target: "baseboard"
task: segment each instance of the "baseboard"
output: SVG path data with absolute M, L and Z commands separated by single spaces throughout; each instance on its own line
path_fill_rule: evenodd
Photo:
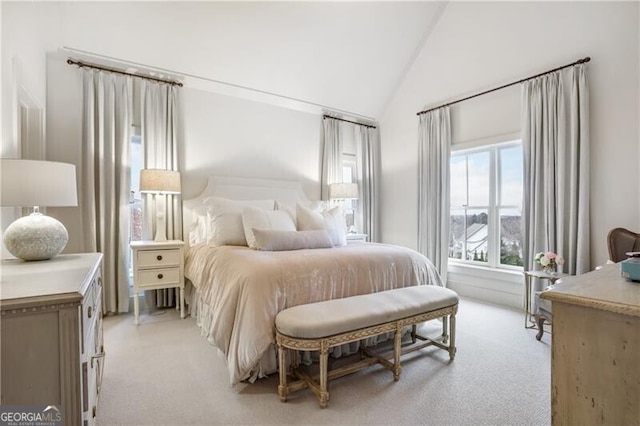
M 487 288 L 455 282 L 448 280 L 447 287 L 457 292 L 460 296 L 467 297 L 520 310 L 523 310 L 523 299 L 521 294 L 515 294 Z

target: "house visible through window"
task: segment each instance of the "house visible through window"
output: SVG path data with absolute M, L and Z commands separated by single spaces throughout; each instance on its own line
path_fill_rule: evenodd
M 523 266 L 522 254 L 521 211 L 523 179 L 522 148 L 521 141 L 513 141 L 474 149 L 453 152 L 450 159 L 451 181 L 451 194 L 449 258 L 459 262 L 470 263 L 495 268 L 510 268 Z

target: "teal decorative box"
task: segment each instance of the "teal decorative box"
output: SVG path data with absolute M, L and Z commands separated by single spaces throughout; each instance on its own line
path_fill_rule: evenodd
M 622 277 L 634 281 L 640 281 L 640 258 L 636 257 L 630 258 L 625 260 L 620 263 L 621 273 Z

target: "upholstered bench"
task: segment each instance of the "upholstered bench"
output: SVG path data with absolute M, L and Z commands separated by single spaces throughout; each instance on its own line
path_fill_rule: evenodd
M 432 345 L 447 351 L 451 361 L 455 355 L 455 316 L 458 305 L 458 296 L 453 290 L 429 285 L 422 285 L 296 306 L 282 311 L 276 317 L 276 337 L 278 348 L 280 382 L 278 390 L 281 401 L 285 402 L 290 392 L 308 387 L 317 395 L 321 407 L 326 407 L 329 397 L 327 386 L 328 381 L 360 370 L 375 363 L 379 363 L 393 372 L 394 380 L 398 382 L 401 372 L 400 355 Z M 393 362 L 370 352 L 361 344 L 361 361 L 328 372 L 328 352 L 332 347 L 383 334 L 394 331 Z M 291 372 L 299 380 L 287 384 L 287 366 L 285 353 L 287 349 L 319 351 L 319 379 L 314 378 L 299 368 L 295 351 L 292 357 Z M 416 334 L 416 324 L 437 318 L 443 318 L 443 337 L 442 342 Z M 412 344 L 419 340 L 424 342 L 403 350 L 401 344 L 403 328 L 411 326 Z M 446 335 L 447 323 L 451 335 Z

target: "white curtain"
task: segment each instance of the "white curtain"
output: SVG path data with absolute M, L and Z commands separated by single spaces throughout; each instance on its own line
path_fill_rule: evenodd
M 141 112 L 141 139 L 143 147 L 143 168 L 154 168 L 178 171 L 177 124 L 177 87 L 172 85 L 148 80 L 142 80 L 140 86 Z M 168 240 L 182 240 L 182 215 L 181 198 L 179 194 L 173 195 L 166 195 L 166 235 Z M 143 239 L 152 241 L 155 234 L 156 218 L 155 205 L 152 194 L 143 194 L 143 209 L 144 213 L 143 230 Z M 175 302 L 176 289 L 167 289 L 147 292 L 144 296 L 155 299 L 155 306 L 160 307 L 172 306 Z
M 379 240 L 378 179 L 377 170 L 379 170 L 380 150 L 379 134 L 378 129 L 361 125 L 356 128 L 356 142 L 359 198 L 356 222 L 358 228 L 362 233 L 367 234 L 370 242 L 378 242 Z
M 551 250 L 563 256 L 566 260 L 562 271 L 571 274 L 580 274 L 590 271 L 590 254 L 589 171 L 590 167 L 589 142 L 589 104 L 586 69 L 584 65 L 577 65 L 567 70 L 550 74 L 524 83 L 522 93 L 522 126 L 524 165 L 523 222 L 524 253 L 524 269 L 533 269 L 533 256 L 538 252 Z M 544 285 L 538 282 L 535 291 Z
M 321 181 L 321 197 L 324 201 L 329 199 L 329 185 L 333 183 L 338 183 L 343 181 L 342 170 L 342 156 L 343 152 L 342 145 L 340 124 L 339 120 L 324 116 L 323 121 L 322 145 L 323 151 Z
M 451 135 L 450 112 L 448 106 L 419 115 L 419 174 L 418 189 L 419 193 L 418 228 L 418 248 L 436 267 L 444 283 L 446 283 L 447 273 L 450 219 L 450 163 Z
M 83 250 L 89 252 L 103 252 L 104 313 L 128 312 L 129 303 L 129 207 L 130 185 L 130 138 L 132 103 L 132 78 L 91 69 L 82 68 L 83 104 L 82 186 L 79 203 L 82 212 Z

